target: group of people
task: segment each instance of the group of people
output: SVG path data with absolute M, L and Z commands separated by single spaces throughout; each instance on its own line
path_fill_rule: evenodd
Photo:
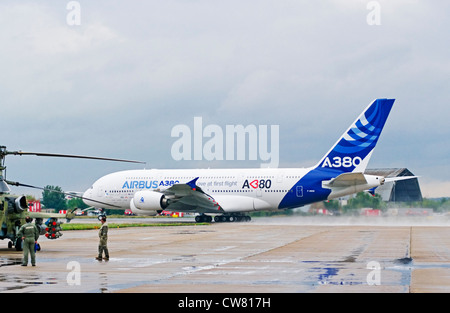
M 23 250 L 22 266 L 27 266 L 30 258 L 31 260 L 31 265 L 36 267 L 36 247 L 39 236 L 39 231 L 35 224 L 32 224 L 33 219 L 31 217 L 27 216 L 25 220 L 26 224 L 22 225 L 18 232 L 18 237 L 22 238 Z M 99 238 L 98 255 L 95 259 L 100 261 L 102 260 L 109 261 L 109 252 L 107 247 L 108 233 L 108 225 L 106 221 L 106 216 L 102 216 L 100 220 L 102 225 L 99 230 Z

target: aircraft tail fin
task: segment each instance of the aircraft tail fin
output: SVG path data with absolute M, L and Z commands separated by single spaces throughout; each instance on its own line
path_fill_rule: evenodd
M 316 166 L 333 169 L 343 172 L 364 172 L 384 126 L 393 105 L 395 99 L 376 99 L 368 106 L 328 152 L 320 161 Z

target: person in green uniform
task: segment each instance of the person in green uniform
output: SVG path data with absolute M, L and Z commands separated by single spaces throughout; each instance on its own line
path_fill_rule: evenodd
M 28 262 L 28 256 L 30 253 L 32 267 L 36 265 L 35 249 L 35 245 L 39 237 L 39 231 L 35 225 L 31 223 L 33 219 L 27 215 L 26 219 L 26 224 L 22 225 L 18 232 L 18 236 L 22 238 L 23 248 L 23 253 L 22 266 L 27 266 Z
M 106 221 L 106 216 L 102 216 L 101 221 L 102 226 L 100 228 L 99 232 L 99 236 L 100 240 L 98 248 L 98 255 L 96 259 L 100 261 L 102 260 L 103 251 L 105 255 L 104 260 L 107 261 L 109 260 L 109 252 L 107 247 L 108 231 L 108 225 Z

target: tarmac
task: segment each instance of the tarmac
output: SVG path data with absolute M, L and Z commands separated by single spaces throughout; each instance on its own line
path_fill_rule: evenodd
M 97 261 L 98 230 L 66 231 L 60 239 L 52 240 L 40 237 L 41 251 L 37 251 L 37 267 L 20 267 L 22 253 L 7 248 L 7 241 L 0 242 L 0 292 L 19 293 L 194 293 L 336 293 L 358 292 L 379 293 L 407 293 L 450 292 L 450 220 L 446 217 L 435 217 L 407 219 L 386 219 L 378 217 L 369 217 L 365 219 L 288 217 L 254 218 L 251 222 L 239 223 L 213 223 L 206 225 L 163 226 L 130 228 L 110 228 L 108 242 L 110 261 Z

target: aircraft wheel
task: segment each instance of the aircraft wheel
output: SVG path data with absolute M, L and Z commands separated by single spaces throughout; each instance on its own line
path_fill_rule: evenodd
M 195 217 L 195 222 L 199 223 L 203 221 L 203 220 L 202 216 L 198 215 Z

